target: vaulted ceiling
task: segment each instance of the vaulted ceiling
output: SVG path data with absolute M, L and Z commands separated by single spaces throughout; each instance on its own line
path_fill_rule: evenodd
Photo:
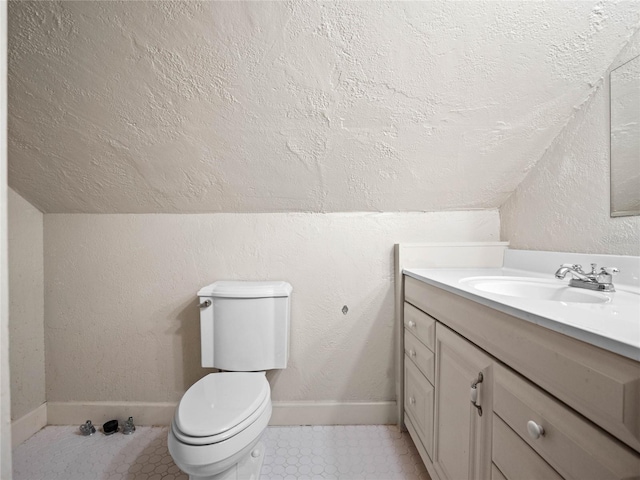
M 496 208 L 512 193 L 575 112 L 590 97 L 613 60 L 640 25 L 640 3 L 596 1 L 471 1 L 451 2 L 302 2 L 88 1 L 42 2 L 10 1 L 9 12 L 9 185 L 45 212 L 127 213 L 131 212 L 420 211 Z

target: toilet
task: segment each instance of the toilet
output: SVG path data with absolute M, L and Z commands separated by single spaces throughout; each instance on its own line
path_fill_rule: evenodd
M 268 424 L 272 411 L 270 387 L 265 374 L 266 370 L 287 368 L 289 349 L 290 298 L 292 287 L 286 282 L 218 281 L 201 289 L 198 293 L 200 304 L 201 366 L 217 368 L 223 371 L 205 376 L 188 389 L 177 406 L 168 436 L 168 449 L 176 465 L 193 480 L 250 480 L 259 478 L 264 456 L 264 448 L 260 439 Z

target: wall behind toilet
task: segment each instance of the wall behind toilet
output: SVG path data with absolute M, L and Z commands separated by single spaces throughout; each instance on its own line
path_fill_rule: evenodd
M 47 402 L 106 401 L 175 402 L 206 371 L 200 367 L 199 313 L 195 294 L 200 287 L 220 279 L 287 280 L 293 285 L 290 362 L 288 368 L 271 378 L 274 400 L 299 401 L 386 401 L 395 399 L 393 369 L 393 244 L 400 242 L 459 241 L 497 241 L 499 236 L 498 211 L 420 213 L 346 213 L 324 214 L 287 213 L 249 214 L 138 214 L 133 215 L 45 214 L 45 317 Z M 342 313 L 343 305 L 349 306 L 347 316 Z

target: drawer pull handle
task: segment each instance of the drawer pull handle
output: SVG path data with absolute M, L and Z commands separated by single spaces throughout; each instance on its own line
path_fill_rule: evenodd
M 478 377 L 471 383 L 470 397 L 472 405 L 477 409 L 479 416 L 482 416 L 482 408 L 478 401 L 478 387 L 477 389 L 478 384 L 483 382 L 483 376 L 482 372 L 479 372 Z
M 537 439 L 545 435 L 545 431 L 543 427 L 535 422 L 531 420 L 527 422 L 527 430 L 530 437 L 534 439 Z
M 410 321 L 409 320 L 408 325 L 410 328 L 414 328 L 416 327 L 416 323 L 412 321 Z
M 412 405 L 415 405 L 416 402 L 414 397 L 410 397 L 409 399 L 409 403 Z
M 416 352 L 412 349 L 409 350 L 409 355 L 412 357 L 416 357 Z

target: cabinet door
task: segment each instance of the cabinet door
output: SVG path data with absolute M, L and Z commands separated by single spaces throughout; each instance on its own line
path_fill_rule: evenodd
M 435 468 L 442 480 L 486 479 L 491 477 L 491 448 L 493 365 L 491 358 L 481 350 L 438 322 L 436 329 L 436 387 L 434 461 Z M 476 391 L 477 397 L 476 404 L 480 406 L 481 410 L 471 403 L 471 384 L 479 379 L 479 374 L 482 374 L 482 381 L 477 384 Z

